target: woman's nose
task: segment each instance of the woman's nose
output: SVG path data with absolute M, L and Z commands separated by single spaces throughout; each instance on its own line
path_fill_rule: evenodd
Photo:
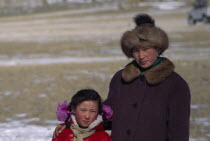
M 139 59 L 143 59 L 144 57 L 144 52 L 141 50 L 140 49 L 138 53 L 139 55 Z

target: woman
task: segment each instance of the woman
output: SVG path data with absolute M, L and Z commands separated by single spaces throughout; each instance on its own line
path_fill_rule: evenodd
M 124 54 L 128 57 L 134 58 L 132 62 L 125 66 L 125 68 L 117 72 L 113 77 L 110 83 L 110 85 L 108 97 L 104 104 L 111 106 L 113 110 L 112 125 L 112 131 L 111 136 L 113 141 L 189 141 L 189 128 L 190 106 L 190 93 L 188 85 L 182 77 L 174 71 L 175 65 L 168 59 L 160 56 L 168 47 L 168 36 L 163 30 L 155 25 L 155 21 L 148 14 L 139 14 L 134 19 L 136 26 L 133 30 L 124 33 L 121 39 L 121 47 Z M 56 130 L 58 131 L 60 127 L 58 126 Z
M 109 135 L 105 132 L 101 123 L 102 121 L 102 116 L 98 114 L 102 113 L 101 112 L 101 99 L 99 95 L 96 91 L 89 89 L 79 90 L 72 98 L 68 108 L 69 112 L 69 113 L 73 113 L 71 117 L 69 122 L 69 117 L 66 121 L 70 127 L 65 129 L 54 139 L 51 141 L 103 141 L 111 141 L 111 139 Z
M 134 60 L 123 69 L 117 72 L 113 77 L 110 84 L 110 89 L 108 99 L 103 103 L 113 107 L 114 113 L 113 112 L 112 131 L 112 140 L 115 141 L 189 141 L 189 127 L 190 105 L 190 93 L 188 85 L 183 78 L 174 71 L 174 65 L 168 58 L 159 57 L 168 47 L 168 36 L 164 31 L 155 25 L 155 21 L 147 14 L 141 14 L 136 16 L 135 20 L 136 26 L 133 30 L 124 33 L 121 39 L 121 46 L 125 56 L 134 58 Z

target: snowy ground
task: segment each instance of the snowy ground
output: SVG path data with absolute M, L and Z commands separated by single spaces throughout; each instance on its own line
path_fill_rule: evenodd
M 8 123 L 1 123 L 0 126 L 0 141 L 25 141 L 27 138 L 27 141 L 47 141 L 51 140 L 52 136 L 52 134 L 57 124 L 59 124 L 59 122 L 57 121 L 47 121 L 46 123 L 50 124 L 47 126 L 28 125 L 27 124 L 28 122 L 33 121 L 39 120 L 38 118 L 34 118 L 32 119 L 28 119 L 17 121 L 13 121 L 10 119 L 8 119 Z M 202 124 L 205 126 L 209 126 L 210 124 L 210 120 L 207 118 L 199 118 L 195 120 L 198 124 Z M 204 139 L 200 138 L 201 139 L 195 139 L 191 138 L 190 141 L 208 141 L 208 139 Z M 192 109 L 196 109 L 200 107 L 201 106 L 206 106 L 204 105 L 192 105 Z M 22 114 L 18 116 L 24 116 L 24 114 Z M 210 137 L 210 134 L 209 135 Z
M 0 141 L 35 141 L 47 141 L 51 140 L 52 134 L 54 130 L 55 126 L 49 126 L 45 127 L 33 125 L 21 125 L 21 123 L 17 123 L 17 121 L 16 120 L 16 125 L 11 124 L 13 123 L 8 124 L 4 123 L 5 124 L 0 124 Z
M 27 119 L 16 121 L 11 120 L 13 119 L 6 119 L 9 121 L 6 123 L 1 123 L 0 126 L 0 141 L 25 141 L 27 137 L 27 141 L 44 141 L 51 140 L 52 134 L 56 126 L 56 125 L 60 123 L 59 121 L 47 121 L 45 122 L 49 125 L 48 126 L 44 126 L 30 125 L 27 124 L 28 122 L 35 121 L 39 120 L 39 118 L 34 118 L 30 119 Z M 207 118 L 200 118 L 196 119 L 196 121 L 198 124 L 202 124 L 205 126 L 209 126 L 210 124 L 210 120 Z M 208 105 L 191 105 L 192 110 L 195 110 L 199 108 L 200 107 L 205 107 Z M 195 139 L 191 138 L 190 141 L 209 141 L 206 139 Z M 21 117 L 27 116 L 25 115 L 27 114 L 24 113 L 16 115 L 16 116 Z

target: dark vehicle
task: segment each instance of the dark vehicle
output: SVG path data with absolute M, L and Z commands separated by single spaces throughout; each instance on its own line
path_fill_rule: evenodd
M 188 24 L 192 25 L 197 23 L 198 22 L 210 23 L 210 7 L 208 7 L 208 5 L 207 0 L 196 0 L 193 5 L 193 9 L 189 12 L 188 19 Z

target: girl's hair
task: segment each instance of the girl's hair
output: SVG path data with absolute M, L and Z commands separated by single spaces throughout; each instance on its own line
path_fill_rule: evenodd
M 99 109 L 98 113 L 101 114 L 101 104 L 102 104 L 100 95 L 95 90 L 91 89 L 83 89 L 79 91 L 72 97 L 72 98 L 68 108 L 69 112 L 70 111 L 74 110 L 71 108 L 76 108 L 76 106 L 82 103 L 82 102 L 91 100 L 93 101 L 97 101 L 98 107 L 98 111 Z

